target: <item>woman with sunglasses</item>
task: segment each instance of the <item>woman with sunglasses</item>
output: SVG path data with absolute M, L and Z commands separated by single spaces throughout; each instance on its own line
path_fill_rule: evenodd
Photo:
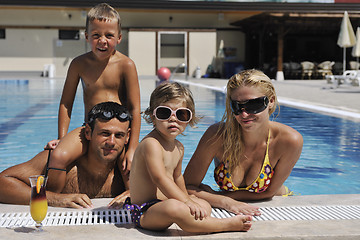
M 208 201 L 214 207 L 219 207 L 238 214 L 242 213 L 256 215 L 260 214 L 258 209 L 239 201 L 249 201 L 269 199 L 276 195 L 289 195 L 289 191 L 283 184 L 290 174 L 302 151 L 303 140 L 301 135 L 291 127 L 269 120 L 278 105 L 275 89 L 270 79 L 262 72 L 254 69 L 243 71 L 231 77 L 227 84 L 226 109 L 222 121 L 209 127 L 201 139 L 195 152 L 186 168 L 184 176 L 189 192 Z M 221 191 L 215 191 L 210 187 L 201 183 L 213 159 L 215 163 L 214 177 Z
M 130 180 L 130 197 L 125 202 L 124 208 L 130 210 L 133 223 L 138 227 L 153 230 L 164 230 L 174 223 L 178 224 L 184 231 L 192 232 L 248 231 L 251 226 L 251 216 L 239 216 L 223 219 L 211 217 L 211 206 L 205 201 L 194 196 L 190 196 L 187 191 L 182 173 L 182 161 L 184 153 L 184 147 L 176 138 L 180 133 L 181 135 L 189 123 L 192 127 L 197 121 L 194 103 L 190 90 L 177 83 L 165 83 L 158 86 L 150 96 L 150 105 L 145 112 L 145 120 L 154 126 L 153 130 L 140 142 L 135 152 L 131 169 Z

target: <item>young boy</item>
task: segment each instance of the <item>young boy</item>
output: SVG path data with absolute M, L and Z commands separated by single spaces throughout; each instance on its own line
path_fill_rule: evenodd
M 92 8 L 87 14 L 85 37 L 91 48 L 91 51 L 75 58 L 71 63 L 69 67 L 59 107 L 58 130 L 58 139 L 62 139 L 68 131 L 72 110 L 74 100 L 78 84 L 81 78 L 83 90 L 83 97 L 85 108 L 85 119 L 87 119 L 86 115 L 93 106 L 101 102 L 112 101 L 126 106 L 133 117 L 131 128 L 131 137 L 126 152 L 125 161 L 119 164 L 119 168 L 124 170 L 126 174 L 130 170 L 132 158 L 139 139 L 140 126 L 141 122 L 140 115 L 140 92 L 136 68 L 134 62 L 126 56 L 116 50 L 116 46 L 121 42 L 121 20 L 117 11 L 106 3 L 101 3 Z M 78 150 L 79 155 L 86 152 L 86 146 L 83 146 L 81 142 L 75 142 L 72 147 Z M 51 161 L 52 167 L 63 168 L 68 163 L 61 163 L 61 160 Z M 53 141 L 48 144 L 52 148 L 56 147 L 58 141 Z M 80 133 L 81 127 L 74 130 Z
M 183 145 L 175 138 L 180 134 L 182 134 L 188 123 L 192 126 L 196 123 L 197 119 L 195 115 L 194 102 L 190 91 L 186 88 L 177 83 L 165 83 L 157 87 L 153 92 L 150 99 L 150 106 L 145 112 L 145 118 L 148 122 L 153 124 L 154 128 L 141 142 L 135 152 L 130 177 L 130 194 L 131 198 L 126 199 L 124 207 L 131 211 L 132 219 L 136 226 L 152 230 L 162 230 L 167 228 L 174 223 L 180 226 L 184 231 L 195 232 L 248 231 L 251 226 L 251 216 L 244 216 L 238 215 L 232 218 L 220 219 L 214 218 L 210 216 L 211 210 L 211 206 L 205 201 L 194 196 L 189 196 L 186 189 L 184 179 L 181 173 L 184 150 Z

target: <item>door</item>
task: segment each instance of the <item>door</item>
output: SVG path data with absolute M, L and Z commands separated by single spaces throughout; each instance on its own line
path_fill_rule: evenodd
M 159 31 L 157 41 L 157 68 L 165 67 L 169 68 L 171 72 L 175 75 L 180 75 L 184 76 L 188 75 L 187 66 L 188 62 L 188 58 L 187 54 L 188 50 L 187 37 L 187 32 L 181 31 Z

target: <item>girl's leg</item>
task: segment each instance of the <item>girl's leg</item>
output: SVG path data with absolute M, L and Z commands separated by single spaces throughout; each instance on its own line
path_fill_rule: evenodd
M 234 217 L 222 219 L 219 219 L 211 217 L 210 216 L 202 220 L 195 220 L 194 216 L 191 215 L 188 207 L 183 203 L 179 201 L 173 199 L 169 199 L 156 204 L 151 207 L 142 215 L 140 224 L 144 228 L 154 230 L 162 230 L 168 228 L 172 223 L 176 223 L 181 228 L 185 231 L 197 233 L 206 232 L 240 231 L 248 231 L 251 226 L 251 216 L 238 215 Z

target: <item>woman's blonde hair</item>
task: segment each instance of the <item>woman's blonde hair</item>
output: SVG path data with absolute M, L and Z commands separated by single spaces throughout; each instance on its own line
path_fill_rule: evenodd
M 226 105 L 226 109 L 223 117 L 218 132 L 223 140 L 224 158 L 229 161 L 229 170 L 236 166 L 240 157 L 243 153 L 244 149 L 244 141 L 242 137 L 242 130 L 240 125 L 235 118 L 230 105 L 231 103 L 231 93 L 237 88 L 246 86 L 255 88 L 268 97 L 269 100 L 274 99 L 275 104 L 269 110 L 269 116 L 273 113 L 278 106 L 277 98 L 274 87 L 269 77 L 259 70 L 252 69 L 250 70 L 245 70 L 232 76 L 229 80 L 227 84 Z
M 152 117 L 154 109 L 164 103 L 169 101 L 173 99 L 177 99 L 186 103 L 186 107 L 190 109 L 192 113 L 192 118 L 188 124 L 192 127 L 198 122 L 199 118 L 195 113 L 195 104 L 192 95 L 191 91 L 187 88 L 176 82 L 172 83 L 167 82 L 161 84 L 157 87 L 155 89 L 152 93 L 150 99 L 150 105 L 145 111 L 143 116 L 147 123 L 155 125 Z

